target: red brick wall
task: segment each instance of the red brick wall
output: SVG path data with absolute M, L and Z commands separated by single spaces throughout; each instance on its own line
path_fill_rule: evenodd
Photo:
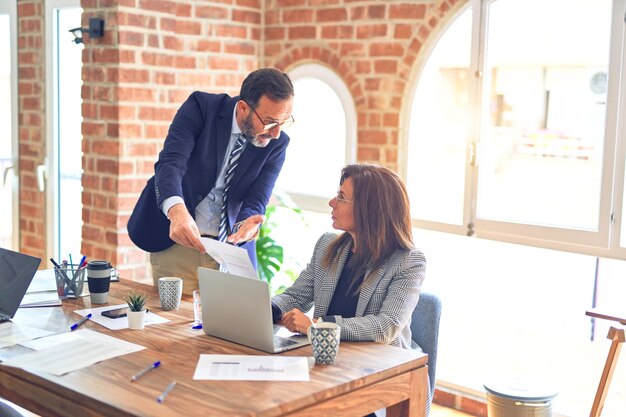
M 199 2 L 194 0 L 82 0 L 84 27 L 90 17 L 99 16 L 106 19 L 105 39 L 86 39 L 83 55 L 83 221 L 83 252 L 91 258 L 108 258 L 123 271 L 124 276 L 134 279 L 148 278 L 147 255 L 135 248 L 127 237 L 126 223 L 140 191 L 149 177 L 173 115 L 180 104 L 195 89 L 236 94 L 243 78 L 249 71 L 262 65 L 288 70 L 301 63 L 318 62 L 328 66 L 343 78 L 354 97 L 358 116 L 358 160 L 376 161 L 398 169 L 398 147 L 408 91 L 425 43 L 430 41 L 452 8 L 457 8 L 467 0 L 388 0 L 219 0 Z M 21 250 L 45 257 L 45 198 L 36 188 L 35 166 L 42 163 L 45 155 L 43 0 L 21 0 L 19 4 L 19 65 L 21 212 Z
M 265 37 L 264 58 L 267 65 L 287 69 L 302 63 L 317 62 L 328 66 L 339 74 L 346 83 L 355 100 L 358 120 L 358 138 L 357 157 L 359 161 L 369 161 L 382 163 L 393 169 L 398 169 L 398 146 L 403 106 L 407 105 L 405 98 L 409 97 L 408 82 L 416 69 L 415 64 L 424 44 L 453 7 L 460 7 L 459 0 L 417 1 L 413 0 L 397 1 L 305 0 L 268 0 L 265 16 Z
M 36 171 L 37 166 L 44 163 L 45 153 L 45 107 L 44 84 L 45 73 L 44 28 L 44 5 L 42 0 L 20 0 L 18 4 L 18 118 L 19 144 L 20 210 L 20 251 L 45 259 L 46 251 L 46 238 L 45 219 L 46 215 L 45 194 L 38 190 Z
M 83 56 L 83 133 L 84 139 L 83 252 L 91 257 L 110 259 L 126 278 L 150 280 L 147 254 L 135 248 L 127 236 L 126 224 L 136 200 L 146 181 L 154 172 L 153 166 L 175 112 L 192 91 L 199 90 L 237 94 L 241 83 L 246 74 L 259 66 L 261 11 L 260 0 L 198 2 L 194 0 L 83 0 L 85 25 L 90 16 L 103 16 L 106 20 L 106 35 L 104 39 L 87 41 Z

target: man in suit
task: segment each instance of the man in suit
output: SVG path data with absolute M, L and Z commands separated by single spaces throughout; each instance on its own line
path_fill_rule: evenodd
M 293 85 L 287 75 L 273 68 L 262 68 L 250 73 L 243 82 L 239 97 L 231 97 L 225 94 L 193 93 L 178 111 L 171 125 L 162 150 L 155 165 L 155 175 L 149 180 L 138 201 L 128 222 L 129 237 L 137 246 L 151 253 L 154 285 L 161 276 L 177 276 L 184 279 L 184 292 L 189 293 L 198 288 L 196 267 L 201 266 L 217 269 L 219 265 L 206 253 L 200 240 L 201 236 L 243 245 L 248 250 L 252 263 L 256 265 L 254 240 L 264 219 L 264 214 L 276 180 L 284 161 L 289 138 L 281 129 L 292 123 Z

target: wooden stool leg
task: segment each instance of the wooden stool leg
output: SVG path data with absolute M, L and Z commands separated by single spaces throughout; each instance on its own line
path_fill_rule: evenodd
M 616 365 L 618 356 L 625 339 L 624 329 L 618 329 L 612 326 L 610 329 L 607 337 L 612 341 L 605 365 L 591 411 L 590 417 L 599 417 L 602 411 L 610 382 L 612 378 Z

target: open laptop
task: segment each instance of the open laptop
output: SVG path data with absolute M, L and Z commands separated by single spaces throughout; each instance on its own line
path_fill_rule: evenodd
M 304 346 L 309 344 L 308 337 L 300 335 L 296 335 L 289 337 L 281 337 L 274 334 L 269 287 L 267 282 L 210 269 L 198 267 L 198 275 L 202 304 L 203 327 L 206 334 L 264 351 L 270 353 L 276 353 Z
M 10 320 L 15 314 L 39 266 L 41 259 L 9 250 L 0 247 L 0 322 Z

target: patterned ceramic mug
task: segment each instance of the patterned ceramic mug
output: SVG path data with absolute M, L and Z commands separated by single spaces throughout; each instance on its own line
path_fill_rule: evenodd
M 316 364 L 334 364 L 339 347 L 341 330 L 338 324 L 331 322 L 322 322 L 311 325 L 308 332 L 308 336 L 311 343 Z
M 167 311 L 178 309 L 181 301 L 183 285 L 183 279 L 176 277 L 163 277 L 158 279 L 158 289 L 162 310 Z

